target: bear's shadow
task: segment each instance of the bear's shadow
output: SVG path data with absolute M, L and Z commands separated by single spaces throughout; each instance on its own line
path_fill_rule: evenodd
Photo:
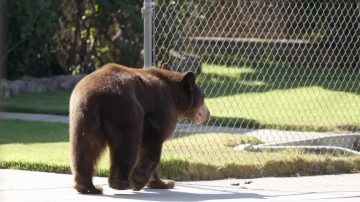
M 170 190 L 147 189 L 143 189 L 147 192 L 135 192 L 132 194 L 123 194 L 105 195 L 101 195 L 101 197 L 108 197 L 122 199 L 130 199 L 148 201 L 169 201 L 167 202 L 176 201 L 201 201 L 227 199 L 244 199 L 248 198 L 261 199 L 265 199 L 265 197 L 261 195 L 253 193 L 243 193 L 228 191 L 223 191 L 207 189 L 201 189 L 205 191 L 199 191 L 199 193 L 194 193 L 193 189 L 191 192 L 181 191 L 177 191 L 176 189 Z M 209 193 L 210 190 L 215 193 Z

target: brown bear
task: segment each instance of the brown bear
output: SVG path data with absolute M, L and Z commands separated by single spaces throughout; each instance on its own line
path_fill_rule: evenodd
M 110 187 L 119 190 L 131 188 L 135 190 L 140 190 L 145 186 L 164 189 L 173 188 L 175 184 L 173 181 L 164 181 L 160 179 L 157 169 L 160 159 L 163 142 L 171 135 L 175 128 L 178 119 L 189 119 L 198 124 L 208 119 L 210 114 L 204 102 L 204 94 L 195 81 L 196 77 L 193 72 L 180 73 L 171 71 L 169 67 L 162 68 L 153 68 L 135 69 L 115 64 L 107 64 L 82 79 L 75 87 L 71 95 L 69 115 L 71 156 L 72 160 L 71 167 L 75 182 L 74 188 L 80 193 L 101 194 L 102 189 L 93 185 L 92 179 L 95 165 L 101 154 L 107 146 L 109 147 L 111 164 L 108 182 Z

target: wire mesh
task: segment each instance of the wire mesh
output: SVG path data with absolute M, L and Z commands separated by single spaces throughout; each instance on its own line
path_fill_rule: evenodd
M 285 0 L 281 1 L 261 0 L 186 0 L 178 1 L 157 0 L 154 12 L 154 49 L 153 53 L 155 64 L 159 66 L 166 63 L 171 65 L 176 72 L 193 71 L 198 75 L 198 82 L 204 90 L 207 97 L 206 102 L 212 114 L 211 120 L 201 126 L 195 126 L 188 122 L 180 122 L 172 138 L 164 145 L 164 158 L 178 158 L 192 161 L 222 165 L 231 163 L 264 167 L 277 160 L 302 159 L 309 160 L 313 159 L 326 161 L 332 158 L 352 158 L 359 155 L 360 125 L 360 51 L 360 2 L 353 0 L 325 1 L 305 0 Z

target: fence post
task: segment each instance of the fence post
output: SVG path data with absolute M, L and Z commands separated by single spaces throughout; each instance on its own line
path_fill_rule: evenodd
M 3 75 L 5 77 L 5 64 L 7 55 L 6 51 L 7 49 L 6 34 L 7 36 L 5 20 L 6 5 L 6 1 L 4 0 L 0 0 L 0 77 L 1 79 Z M 4 72 L 2 72 L 3 70 Z M 4 75 L 2 74 L 4 73 Z
M 144 67 L 149 67 L 153 65 L 152 62 L 152 18 L 153 8 L 153 4 L 152 0 L 144 0 L 143 4 L 142 13 L 144 21 Z

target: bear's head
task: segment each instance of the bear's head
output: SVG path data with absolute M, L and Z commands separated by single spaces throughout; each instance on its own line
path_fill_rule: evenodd
M 205 121 L 209 119 L 210 115 L 210 113 L 206 105 L 204 100 L 205 96 L 202 90 L 196 82 L 196 75 L 192 72 L 187 72 L 182 75 L 181 84 L 184 90 L 188 97 L 189 103 L 188 101 L 189 104 L 185 111 L 180 115 L 179 119 L 189 119 L 196 124 L 201 124 Z

